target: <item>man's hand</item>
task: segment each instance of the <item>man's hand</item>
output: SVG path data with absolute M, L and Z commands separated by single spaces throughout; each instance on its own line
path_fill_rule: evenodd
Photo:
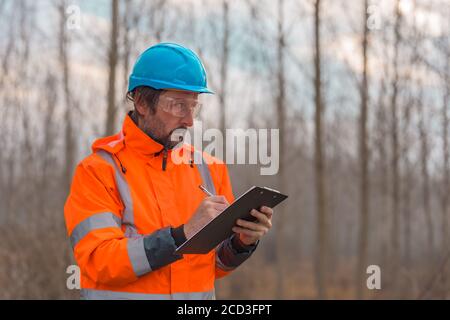
M 251 215 L 257 218 L 257 222 L 252 222 L 240 219 L 236 220 L 236 225 L 232 229 L 234 232 L 239 234 L 239 238 L 242 243 L 246 245 L 253 245 L 259 240 L 269 231 L 272 226 L 272 221 L 273 209 L 264 206 L 260 208 L 260 212 L 254 209 L 251 211 Z
M 204 199 L 199 206 L 194 214 L 188 222 L 184 226 L 184 232 L 187 239 L 191 237 L 206 224 L 213 219 L 229 205 L 228 202 L 224 196 L 212 196 Z

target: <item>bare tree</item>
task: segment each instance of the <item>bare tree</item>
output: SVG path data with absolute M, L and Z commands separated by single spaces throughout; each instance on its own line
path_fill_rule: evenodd
M 399 150 L 398 127 L 398 109 L 399 75 L 399 61 L 401 37 L 400 31 L 401 21 L 400 1 L 397 0 L 395 7 L 394 38 L 394 48 L 393 65 L 394 73 L 391 85 L 392 90 L 390 103 L 391 113 L 391 126 L 390 130 L 391 138 L 391 164 L 392 186 L 392 205 L 391 210 L 392 218 L 391 241 L 392 249 L 391 256 L 391 260 L 393 271 L 391 275 L 395 282 L 397 278 L 398 264 L 398 258 L 400 246 L 399 238 L 400 234 L 399 217 L 399 207 L 400 201 L 399 192 L 400 188 L 399 163 Z
M 363 298 L 363 291 L 365 287 L 364 277 L 367 262 L 368 248 L 368 243 L 369 203 L 369 175 L 368 171 L 369 161 L 368 138 L 368 130 L 367 125 L 368 119 L 368 105 L 369 101 L 368 92 L 368 80 L 367 69 L 368 59 L 367 55 L 369 30 L 367 26 L 368 16 L 368 0 L 364 0 L 363 25 L 362 48 L 363 74 L 360 89 L 361 101 L 359 125 L 359 150 L 360 172 L 360 216 L 358 264 L 357 289 L 357 299 Z
M 318 291 L 318 297 L 322 299 L 326 298 L 326 289 L 325 285 L 326 281 L 327 233 L 326 203 L 325 184 L 325 168 L 323 152 L 323 127 L 322 123 L 323 121 L 324 105 L 322 95 L 321 49 L 320 40 L 320 26 L 321 22 L 320 18 L 321 0 L 316 0 L 314 7 L 314 80 L 315 104 L 315 184 L 316 200 L 317 222 L 317 241 L 316 266 L 316 283 Z
M 3 83 L 6 76 L 8 75 L 10 67 L 10 63 L 15 44 L 15 40 L 16 40 L 14 36 L 16 25 L 14 22 L 18 13 L 14 10 L 11 10 L 10 17 L 9 16 L 8 36 L 5 48 L 1 52 L 1 60 L 0 85 L 0 89 L 3 89 Z M 6 14 L 4 14 L 2 9 L 0 13 L 4 18 L 6 22 Z M 4 1 L 1 6 L 4 7 Z
M 403 254 L 404 260 L 404 264 L 407 270 L 409 270 L 411 266 L 412 250 L 412 241 L 411 237 L 413 217 L 412 214 L 411 196 L 412 192 L 414 168 L 408 154 L 410 151 L 412 142 L 409 133 L 411 122 L 411 114 L 414 106 L 412 101 L 405 106 L 403 116 L 404 122 L 402 130 L 403 141 L 402 146 L 402 153 L 405 155 L 402 160 L 404 171 L 404 182 L 405 186 L 402 190 L 403 205 L 402 208 L 404 224 L 404 250 Z
M 422 180 L 422 197 L 423 212 L 425 217 L 427 234 L 428 249 L 428 253 L 431 259 L 433 257 L 434 241 L 432 218 L 431 208 L 430 203 L 430 176 L 428 167 L 429 157 L 429 145 L 427 132 L 427 128 L 424 109 L 424 105 L 422 89 L 419 89 L 419 95 L 417 104 L 419 121 L 418 125 L 420 144 L 420 157 Z M 420 83 L 418 87 L 421 87 Z
M 446 58 L 445 71 L 443 78 L 444 82 L 444 88 L 445 92 L 443 96 L 442 107 L 442 132 L 443 148 L 442 152 L 443 156 L 443 166 L 444 170 L 443 175 L 443 186 L 441 194 L 442 218 L 442 248 L 445 250 L 449 245 L 449 226 L 450 204 L 450 158 L 449 135 L 449 130 L 450 122 L 449 118 L 450 102 L 450 42 L 446 47 L 444 54 Z
M 115 132 L 116 115 L 117 111 L 116 100 L 116 70 L 118 62 L 118 41 L 119 19 L 119 5 L 118 0 L 111 0 L 111 23 L 110 40 L 108 58 L 109 77 L 108 80 L 107 105 L 107 109 L 105 129 L 105 135 L 111 135 Z
M 403 258 L 406 271 L 410 271 L 412 255 L 411 233 L 413 220 L 411 200 L 411 195 L 413 191 L 414 173 L 414 167 L 409 155 L 413 147 L 413 140 L 410 136 L 411 117 L 413 112 L 416 111 L 418 100 L 414 97 L 412 92 L 409 92 L 406 99 L 402 114 L 403 124 L 401 128 L 401 135 L 402 139 L 399 138 L 400 152 L 403 156 L 401 162 L 403 169 L 403 177 L 404 185 L 401 189 L 402 201 L 402 215 L 404 224 L 403 229 L 404 235 L 403 239 L 404 243 Z M 416 17 L 416 1 L 414 1 L 414 10 L 412 30 L 409 41 L 407 43 L 411 50 L 410 59 L 409 61 L 410 65 L 416 65 L 419 61 L 419 46 L 421 38 L 418 31 Z M 413 68 L 409 68 L 405 73 L 403 80 L 411 86 L 415 85 L 412 76 Z
M 388 264 L 389 258 L 389 237 L 390 233 L 386 232 L 386 225 L 392 216 L 389 214 L 390 208 L 390 192 L 391 186 L 389 173 L 388 126 L 388 104 L 386 100 L 389 79 L 387 49 L 386 50 L 387 41 L 383 38 L 379 49 L 383 57 L 383 75 L 380 79 L 378 84 L 379 92 L 375 105 L 377 106 L 375 113 L 374 138 L 374 150 L 377 156 L 377 162 L 376 171 L 372 181 L 377 181 L 374 195 L 378 195 L 378 207 L 375 209 L 378 211 L 376 219 L 377 235 L 376 239 L 379 244 L 378 253 L 382 265 Z
M 442 163 L 443 167 L 442 182 L 442 186 L 440 194 L 440 201 L 442 212 L 441 216 L 442 248 L 446 251 L 449 241 L 448 220 L 450 205 L 450 170 L 449 129 L 450 91 L 450 38 L 448 33 L 434 40 L 435 49 L 440 53 L 444 61 L 443 67 L 436 65 L 436 59 L 433 59 L 427 56 L 420 57 L 422 62 L 423 62 L 429 71 L 433 72 L 439 76 L 443 83 L 442 90 L 443 88 L 441 117 L 442 133 Z M 442 7 L 442 15 L 447 16 L 450 9 L 450 6 Z M 448 31 L 449 22 L 447 21 L 446 26 Z
M 48 195 L 50 175 L 51 177 L 50 170 L 51 166 L 55 164 L 52 154 L 56 141 L 56 136 L 54 121 L 58 95 L 57 94 L 57 82 L 55 76 L 49 72 L 45 81 L 46 92 L 45 93 L 46 96 L 44 101 L 46 102 L 45 108 L 44 127 L 44 140 L 42 154 L 41 178 L 39 182 L 39 192 L 42 194 L 41 199 L 47 199 Z M 45 211 L 47 203 L 46 201 L 39 201 L 39 214 L 41 217 L 45 217 Z
M 131 41 L 130 40 L 130 30 L 133 26 L 134 17 L 132 15 L 131 1 L 125 1 L 124 4 L 125 7 L 123 11 L 123 20 L 120 26 L 123 26 L 121 34 L 122 34 L 123 50 L 123 84 L 125 87 L 128 82 L 128 78 L 130 66 L 129 67 L 130 53 L 131 50 L 130 45 Z
M 277 124 L 280 134 L 280 163 L 278 175 L 279 178 L 278 183 L 280 190 L 286 190 L 286 182 L 285 167 L 286 163 L 285 159 L 286 141 L 285 137 L 286 127 L 286 86 L 285 61 L 285 53 L 286 47 L 284 25 L 284 0 L 278 0 L 277 7 L 278 12 L 277 19 L 277 76 L 277 94 L 276 98 Z M 284 218 L 285 214 L 283 206 L 277 210 L 276 239 L 276 247 L 277 253 L 276 257 L 277 261 L 276 280 L 276 297 L 282 299 L 284 295 L 285 291 L 283 282 L 284 278 L 284 270 L 285 270 L 282 251 L 285 246 L 284 237 Z
M 65 104 L 64 119 L 64 136 L 65 160 L 63 169 L 65 178 L 64 185 L 67 191 L 70 187 L 70 186 L 73 169 L 75 164 L 76 150 L 76 141 L 74 136 L 73 119 L 73 110 L 74 104 L 72 100 L 71 87 L 71 73 L 69 61 L 69 52 L 70 40 L 67 31 L 66 23 L 67 19 L 66 9 L 67 7 L 67 0 L 59 0 L 56 4 L 59 15 L 58 46 L 59 44 L 59 64 L 62 71 L 62 76 L 63 96 Z
M 225 136 L 226 122 L 227 124 L 226 117 L 227 103 L 226 99 L 227 95 L 228 66 L 229 60 L 229 36 L 230 32 L 229 19 L 229 0 L 222 0 L 222 21 L 223 25 L 222 46 L 222 52 L 220 68 L 220 87 L 218 97 L 219 95 L 220 121 L 220 128 Z M 224 145 L 226 145 L 226 141 L 224 141 Z

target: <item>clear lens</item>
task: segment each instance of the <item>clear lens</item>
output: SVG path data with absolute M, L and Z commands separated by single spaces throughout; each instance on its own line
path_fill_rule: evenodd
M 177 117 L 183 118 L 187 116 L 190 112 L 193 117 L 198 117 L 202 104 L 198 100 L 190 99 L 179 99 L 168 97 L 163 97 L 162 109 L 166 112 L 168 112 Z

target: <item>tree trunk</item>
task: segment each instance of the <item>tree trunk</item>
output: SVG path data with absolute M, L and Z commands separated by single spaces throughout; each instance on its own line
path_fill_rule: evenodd
M 399 5 L 399 0 L 397 0 L 396 7 L 396 11 L 394 31 L 394 55 L 393 59 L 394 78 L 392 82 L 391 111 L 391 152 L 392 150 L 391 161 L 392 187 L 392 203 L 391 210 L 392 218 L 391 241 L 392 250 L 391 253 L 391 261 L 393 286 L 395 289 L 398 272 L 399 238 L 400 236 L 399 215 L 399 191 L 400 187 L 399 166 L 399 151 L 398 128 L 398 101 L 399 79 L 399 47 L 401 39 L 400 34 L 401 15 Z
M 403 264 L 408 271 L 411 266 L 412 253 L 411 232 L 412 219 L 411 210 L 412 210 L 411 203 L 411 187 L 414 182 L 412 177 L 414 172 L 412 164 L 408 156 L 408 154 L 411 148 L 410 146 L 411 140 L 409 136 L 409 130 L 411 122 L 411 114 L 414 109 L 413 103 L 408 103 L 404 109 L 403 117 L 404 121 L 403 128 L 402 151 L 405 155 L 402 161 L 404 169 L 404 188 L 402 188 L 402 216 L 404 220 L 404 232 L 403 236 L 404 243 L 403 256 Z
M 63 95 L 65 103 L 64 120 L 65 125 L 64 134 L 65 162 L 63 167 L 64 169 L 64 183 L 67 193 L 70 188 L 72 175 L 75 164 L 76 148 L 76 141 L 74 136 L 73 123 L 73 109 L 74 105 L 72 100 L 70 84 L 70 68 L 68 54 L 70 42 L 67 33 L 67 28 L 66 24 L 67 18 L 66 12 L 67 2 L 66 0 L 60 0 L 58 7 L 60 21 L 59 22 L 59 60 L 61 68 L 63 72 L 62 76 L 63 88 Z
M 228 0 L 223 0 L 222 5 L 222 15 L 223 30 L 222 47 L 222 56 L 220 68 L 220 86 L 219 97 L 220 119 L 220 129 L 226 139 L 226 117 L 227 103 L 226 99 L 227 93 L 228 68 L 229 52 L 229 5 Z M 224 140 L 224 146 L 228 145 L 227 144 L 226 140 Z
M 357 298 L 360 299 L 364 298 L 364 290 L 366 286 L 365 278 L 367 265 L 368 245 L 369 201 L 369 187 L 368 166 L 369 162 L 367 118 L 368 118 L 368 91 L 367 68 L 368 32 L 367 24 L 368 16 L 367 10 L 368 6 L 368 0 L 364 0 L 364 5 L 363 35 L 362 48 L 363 73 L 360 91 L 361 99 L 361 107 L 359 123 L 359 134 L 360 172 L 360 218 L 359 241 L 358 264 L 357 289 Z
M 318 293 L 318 299 L 326 299 L 326 279 L 327 235 L 326 203 L 325 186 L 325 169 L 322 145 L 322 119 L 324 108 L 322 97 L 321 62 L 320 31 L 320 0 L 315 0 L 314 25 L 314 65 L 315 69 L 314 76 L 315 102 L 315 177 L 316 199 L 317 221 L 317 242 L 316 265 L 316 282 Z
M 448 218 L 450 214 L 450 159 L 449 136 L 449 127 L 450 123 L 449 119 L 450 101 L 450 60 L 448 57 L 446 61 L 445 84 L 445 93 L 443 99 L 442 113 L 443 143 L 443 163 L 444 167 L 443 182 L 443 188 L 441 200 L 442 206 L 442 251 L 445 252 L 450 244 L 448 231 L 449 223 Z M 450 48 L 447 48 L 448 51 Z
M 379 213 L 376 220 L 377 222 L 377 242 L 380 244 L 378 248 L 378 256 L 382 266 L 388 265 L 389 258 L 388 254 L 389 242 L 389 234 L 386 230 L 386 226 L 389 222 L 390 216 L 389 212 L 390 196 L 389 170 L 389 162 L 387 149 L 388 143 L 388 136 L 387 119 L 388 121 L 387 108 L 384 99 L 387 89 L 387 80 L 381 78 L 380 83 L 380 92 L 377 103 L 376 122 L 376 128 L 377 136 L 375 144 L 378 156 L 379 166 L 377 166 L 377 190 L 381 201 L 380 204 Z M 385 62 L 385 68 L 387 63 Z
M 107 110 L 105 130 L 105 135 L 110 135 L 114 134 L 115 130 L 116 115 L 117 111 L 116 102 L 116 68 L 118 60 L 118 33 L 119 15 L 118 0 L 111 0 L 111 11 L 112 9 L 111 23 L 110 44 L 108 57 L 109 67 L 109 73 L 107 99 Z
M 123 66 L 123 83 L 126 91 L 129 79 L 130 65 L 129 67 L 130 53 L 131 50 L 130 45 L 130 31 L 132 24 L 131 25 L 132 16 L 131 18 L 132 13 L 131 6 L 132 5 L 131 1 L 125 1 L 124 6 L 123 20 L 122 24 L 123 28 L 122 30 L 123 54 L 123 60 L 122 58 Z M 124 102 L 126 102 L 126 98 Z
M 284 65 L 285 61 L 285 45 L 286 47 L 284 28 L 284 0 L 278 0 L 277 43 L 277 85 L 278 89 L 276 101 L 276 109 L 278 117 L 278 125 L 280 141 L 279 142 L 280 157 L 279 161 L 278 184 L 280 190 L 286 190 L 285 164 L 285 153 L 286 149 L 285 142 L 286 112 L 286 77 Z M 285 213 L 284 207 L 277 208 L 276 227 L 275 235 L 276 239 L 276 259 L 277 263 L 276 278 L 276 297 L 279 299 L 283 299 L 285 294 L 284 279 L 285 268 L 284 267 L 284 255 L 280 253 L 285 251 L 284 232 L 284 219 Z
M 431 214 L 430 197 L 430 193 L 429 188 L 430 180 L 428 168 L 428 157 L 429 155 L 428 138 L 426 130 L 425 117 L 422 95 L 420 92 L 420 97 L 418 103 L 419 113 L 418 111 L 419 119 L 419 128 L 420 146 L 421 144 L 420 152 L 420 156 L 422 179 L 423 212 L 425 217 L 427 231 L 427 235 L 428 249 L 429 258 L 433 258 L 434 244 L 434 240 L 432 218 Z
M 42 151 L 42 156 L 41 177 L 39 183 L 39 190 L 42 195 L 41 199 L 47 199 L 48 195 L 50 172 L 51 168 L 54 163 L 52 156 L 56 140 L 54 119 L 55 109 L 57 105 L 57 82 L 53 74 L 49 73 L 46 80 L 45 86 L 46 90 L 45 94 L 46 102 L 46 109 L 44 121 L 44 144 L 41 149 Z M 39 213 L 40 217 L 46 217 L 46 206 L 49 204 L 45 201 L 39 201 Z

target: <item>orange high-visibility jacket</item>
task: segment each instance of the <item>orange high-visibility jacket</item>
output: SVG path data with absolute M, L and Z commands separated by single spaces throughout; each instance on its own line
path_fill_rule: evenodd
M 85 299 L 215 299 L 214 281 L 232 271 L 252 254 L 256 246 L 239 248 L 231 238 L 224 241 L 214 250 L 204 255 L 191 254 L 175 255 L 176 244 L 171 230 L 189 221 L 206 195 L 197 187 L 202 183 L 212 191 L 225 196 L 230 203 L 234 200 L 226 165 L 209 155 L 199 152 L 203 160 L 201 166 L 187 163 L 177 164 L 172 161 L 170 153 L 176 151 L 191 156 L 197 151 L 188 144 L 173 150 L 168 150 L 140 130 L 128 114 L 125 119 L 121 133 L 95 141 L 92 147 L 93 153 L 79 163 L 75 172 L 70 193 L 65 206 L 65 220 L 75 259 L 81 270 L 81 295 Z

